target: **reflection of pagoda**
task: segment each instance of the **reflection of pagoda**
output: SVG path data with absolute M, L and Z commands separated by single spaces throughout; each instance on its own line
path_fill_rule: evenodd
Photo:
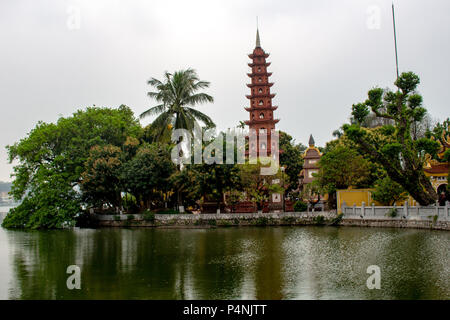
M 244 122 L 248 125 L 250 130 L 255 130 L 257 135 L 262 135 L 267 134 L 267 141 L 257 139 L 256 144 L 250 140 L 249 150 L 256 150 L 256 154 L 271 155 L 275 150 L 276 146 L 271 142 L 270 136 L 271 130 L 275 130 L 275 125 L 279 120 L 273 118 L 273 111 L 278 108 L 272 105 L 272 99 L 275 95 L 270 93 L 270 87 L 274 84 L 269 82 L 269 76 L 273 73 L 267 72 L 267 67 L 271 64 L 265 60 L 270 55 L 261 48 L 260 43 L 259 31 L 257 29 L 256 38 L 256 45 L 253 53 L 248 55 L 253 62 L 248 64 L 252 68 L 252 72 L 247 74 L 251 79 L 251 83 L 246 85 L 251 89 L 251 94 L 246 96 L 250 101 L 250 106 L 244 109 L 249 112 L 250 120 Z

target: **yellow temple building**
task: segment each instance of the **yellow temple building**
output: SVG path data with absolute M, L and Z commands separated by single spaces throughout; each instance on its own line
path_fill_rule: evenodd
M 425 173 L 425 175 L 429 177 L 432 184 L 438 194 L 439 205 L 445 205 L 445 201 L 450 201 L 449 192 L 447 188 L 450 163 L 439 161 L 435 159 L 432 159 L 431 155 L 427 154 L 423 169 Z M 363 202 L 367 205 L 371 205 L 373 203 L 376 205 L 382 205 L 371 199 L 371 192 L 374 189 L 346 189 L 337 191 L 337 206 L 338 212 L 344 202 L 350 206 L 354 205 L 361 206 Z M 440 147 L 438 151 L 438 155 L 439 159 L 443 159 L 446 150 L 450 149 L 450 134 L 444 129 L 442 135 L 437 141 L 439 143 Z M 407 201 L 409 205 L 413 206 L 417 205 L 416 201 L 410 196 Z M 401 205 L 404 203 L 397 203 L 397 205 Z

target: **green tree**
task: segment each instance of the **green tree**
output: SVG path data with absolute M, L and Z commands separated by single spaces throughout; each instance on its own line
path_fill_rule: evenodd
M 261 175 L 261 167 L 269 166 L 258 161 L 256 164 L 249 164 L 249 163 L 238 165 L 240 170 L 240 175 L 243 189 L 251 200 L 257 205 L 258 210 L 262 210 L 265 201 L 269 200 L 269 196 L 273 193 L 278 193 L 284 190 L 278 185 L 276 186 L 272 185 L 272 180 L 276 179 L 281 180 L 281 169 L 276 174 L 272 175 Z
M 408 195 L 402 187 L 402 186 L 397 183 L 393 181 L 388 177 L 378 180 L 375 184 L 375 189 L 372 193 L 372 198 L 377 201 L 384 205 L 390 206 L 399 201 L 407 200 Z
M 366 187 L 370 178 L 370 163 L 354 150 L 342 145 L 335 146 L 335 148 L 323 155 L 319 161 L 319 170 L 315 177 L 319 185 L 325 189 L 329 193 L 335 192 L 338 189 L 345 189 L 349 187 Z
M 46 228 L 60 226 L 62 222 L 72 223 L 76 214 L 81 210 L 82 200 L 79 190 L 83 172 L 92 147 L 111 145 L 121 148 L 128 137 L 141 138 L 142 128 L 130 109 L 124 105 L 116 109 L 100 108 L 89 108 L 75 112 L 72 116 L 65 118 L 60 118 L 57 123 L 47 123 L 39 122 L 33 130 L 23 139 L 11 146 L 7 146 L 10 163 L 17 160 L 18 164 L 14 166 L 14 178 L 11 193 L 15 200 L 22 200 L 22 204 L 10 212 L 2 224 L 7 227 L 21 227 Z
M 83 200 L 89 204 L 93 205 L 96 207 L 101 207 L 105 204 L 112 208 L 121 206 L 121 195 L 120 172 L 122 164 L 122 153 L 121 148 L 111 145 L 107 145 L 102 147 L 97 146 L 92 147 L 88 158 L 85 164 L 85 170 L 81 175 L 81 188 L 83 195 Z
M 169 182 L 169 177 L 174 173 L 176 168 L 170 157 L 169 146 L 157 143 L 149 145 L 144 145 L 139 148 L 135 156 L 130 160 L 123 164 L 121 178 L 124 190 L 134 195 L 139 203 L 143 203 L 145 208 L 150 209 L 152 201 L 162 197 L 162 195 L 168 192 L 172 186 Z
M 303 163 L 302 152 L 307 148 L 301 144 L 296 144 L 292 137 L 288 134 L 284 132 L 280 131 L 279 134 L 279 145 L 280 153 L 279 157 L 280 165 L 281 166 L 285 167 L 285 172 L 287 177 L 287 181 L 284 181 L 286 186 L 286 191 L 294 190 L 298 188 L 299 180 L 299 174 L 303 167 Z
M 424 138 L 414 140 L 411 135 L 411 127 L 413 123 L 421 121 L 426 113 L 426 109 L 422 107 L 422 97 L 416 93 L 417 86 L 420 82 L 419 77 L 412 72 L 402 73 L 395 83 L 398 88 L 397 92 L 375 88 L 369 91 L 367 100 L 362 104 L 367 110 L 371 110 L 378 117 L 391 120 L 394 124 L 371 129 L 364 128 L 357 124 L 351 125 L 344 125 L 343 129 L 348 137 L 356 144 L 359 151 L 368 155 L 373 162 L 382 165 L 390 178 L 399 184 L 417 201 L 422 205 L 428 205 L 435 202 L 437 195 L 428 177 L 424 174 L 423 167 L 426 153 L 434 154 L 438 147 L 437 142 Z M 355 111 L 353 117 L 358 116 Z
M 197 105 L 208 102 L 214 102 L 213 97 L 205 93 L 197 93 L 200 89 L 208 88 L 210 83 L 199 79 L 196 73 L 193 69 L 188 69 L 175 72 L 173 74 L 166 72 L 164 81 L 153 78 L 148 81 L 148 84 L 154 87 L 157 91 L 147 93 L 150 97 L 156 100 L 159 104 L 147 110 L 140 115 L 141 118 L 157 115 L 158 116 L 152 123 L 150 128 L 154 137 L 157 141 L 171 141 L 171 129 L 188 129 L 192 134 L 196 121 L 201 121 L 208 127 L 216 127 L 211 118 L 203 113 L 193 108 Z

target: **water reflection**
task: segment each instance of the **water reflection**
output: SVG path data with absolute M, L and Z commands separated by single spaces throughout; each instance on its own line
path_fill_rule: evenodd
M 57 231 L 12 231 L 0 229 L 0 256 L 2 260 L 0 275 L 0 298 L 21 299 L 306 299 L 450 299 L 449 264 L 450 235 L 446 232 L 414 230 L 316 227 L 274 227 L 266 228 L 184 229 L 81 229 Z M 74 264 L 80 266 L 82 272 L 81 281 L 81 290 L 68 290 L 66 286 L 66 267 Z M 382 290 L 367 290 L 367 267 L 373 264 L 381 266 Z

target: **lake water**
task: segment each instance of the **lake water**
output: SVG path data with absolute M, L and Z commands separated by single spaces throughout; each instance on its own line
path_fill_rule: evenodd
M 420 230 L 331 227 L 243 227 L 239 228 L 198 229 L 84 229 L 41 231 L 11 231 L 0 228 L 0 299 L 6 299 L 450 299 L 450 293 L 450 232 Z M 81 269 L 81 290 L 69 290 L 66 285 L 68 265 L 78 265 Z M 378 265 L 381 270 L 381 289 L 369 290 L 366 285 L 367 269 L 371 265 Z

